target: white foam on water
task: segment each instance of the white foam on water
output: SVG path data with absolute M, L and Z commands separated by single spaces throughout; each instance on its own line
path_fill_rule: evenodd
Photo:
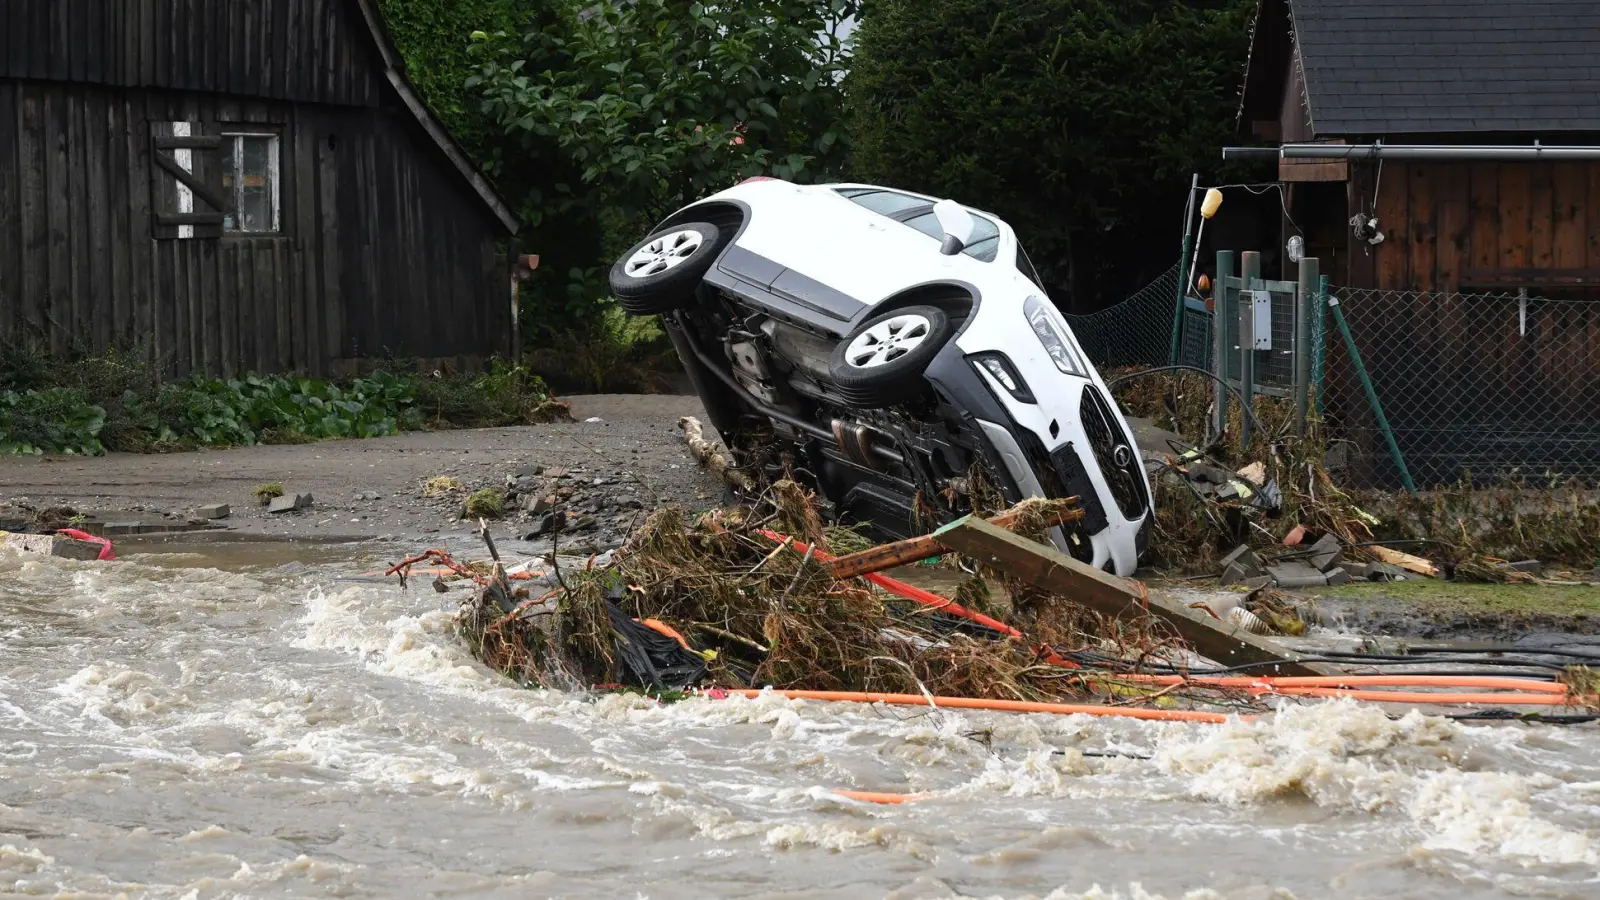
M 1165 773 L 1185 777 L 1190 796 L 1240 807 L 1287 795 L 1301 795 L 1323 807 L 1379 814 L 1398 810 L 1408 816 L 1425 847 L 1469 854 L 1490 853 L 1519 862 L 1596 864 L 1600 854 L 1592 835 L 1559 826 L 1537 815 L 1529 801 L 1533 794 L 1557 787 L 1558 782 L 1546 776 L 1497 771 L 1469 771 L 1460 767 L 1475 747 L 1467 731 L 1447 720 L 1415 711 L 1391 720 L 1383 710 L 1344 699 L 1319 704 L 1285 707 L 1275 715 L 1248 722 L 1237 720 L 1209 731 L 1195 731 L 1160 744 L 1155 761 Z M 1471 738 L 1485 737 L 1475 729 Z

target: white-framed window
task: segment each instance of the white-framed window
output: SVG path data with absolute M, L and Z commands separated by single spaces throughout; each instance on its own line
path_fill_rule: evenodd
M 231 208 L 225 215 L 223 228 L 226 233 L 249 234 L 272 234 L 280 232 L 281 196 L 280 155 L 281 139 L 279 134 L 261 131 L 238 131 L 222 133 L 222 182 L 224 194 L 231 202 Z

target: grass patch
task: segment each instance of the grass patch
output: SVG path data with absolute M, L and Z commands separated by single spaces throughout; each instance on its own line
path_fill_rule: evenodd
M 471 494 L 466 501 L 466 510 L 469 517 L 496 519 L 500 518 L 504 511 L 500 492 L 492 488 L 483 488 Z

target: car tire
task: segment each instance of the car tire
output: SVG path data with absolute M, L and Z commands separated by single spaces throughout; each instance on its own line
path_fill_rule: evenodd
M 629 250 L 612 267 L 609 278 L 611 289 L 623 309 L 632 315 L 655 315 L 678 310 L 691 301 L 700 283 L 715 261 L 723 242 L 722 234 L 716 226 L 701 222 L 689 222 L 672 226 L 656 233 Z
M 838 393 L 851 404 L 865 408 L 881 408 L 901 404 L 918 395 L 925 388 L 924 371 L 953 335 L 953 325 L 942 310 L 929 306 L 908 306 L 873 317 L 837 345 L 830 360 L 829 372 Z

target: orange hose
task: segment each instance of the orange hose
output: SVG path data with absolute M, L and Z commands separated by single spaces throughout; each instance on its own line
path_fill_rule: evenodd
M 890 805 L 896 805 L 914 802 L 927 796 L 922 794 L 903 794 L 883 792 L 862 791 L 843 789 L 833 789 L 832 793 L 839 796 L 862 802 Z
M 931 704 L 939 708 L 970 709 L 1067 715 L 1082 714 L 1141 719 L 1146 720 L 1221 723 L 1230 717 L 1220 713 L 1191 710 L 1113 707 L 1087 704 L 1074 704 L 954 697 L 934 697 Z M 791 699 L 801 699 L 831 702 L 881 703 L 908 706 L 929 706 L 929 698 L 915 694 L 886 694 L 863 692 L 795 690 L 773 690 L 772 693 Z M 760 696 L 764 691 L 753 689 L 733 689 L 726 692 L 753 698 Z M 1245 721 L 1254 717 L 1242 716 Z
M 968 609 L 944 597 L 879 573 L 868 573 L 863 577 L 890 592 L 928 607 L 937 609 L 985 626 L 1014 638 L 1023 638 L 1022 633 L 1013 627 L 980 613 Z M 835 558 L 822 550 L 812 550 L 804 543 L 790 538 L 790 545 L 798 552 L 803 554 L 809 551 L 820 562 L 831 562 Z M 770 530 L 763 529 L 759 532 L 766 538 L 782 544 L 787 537 Z

